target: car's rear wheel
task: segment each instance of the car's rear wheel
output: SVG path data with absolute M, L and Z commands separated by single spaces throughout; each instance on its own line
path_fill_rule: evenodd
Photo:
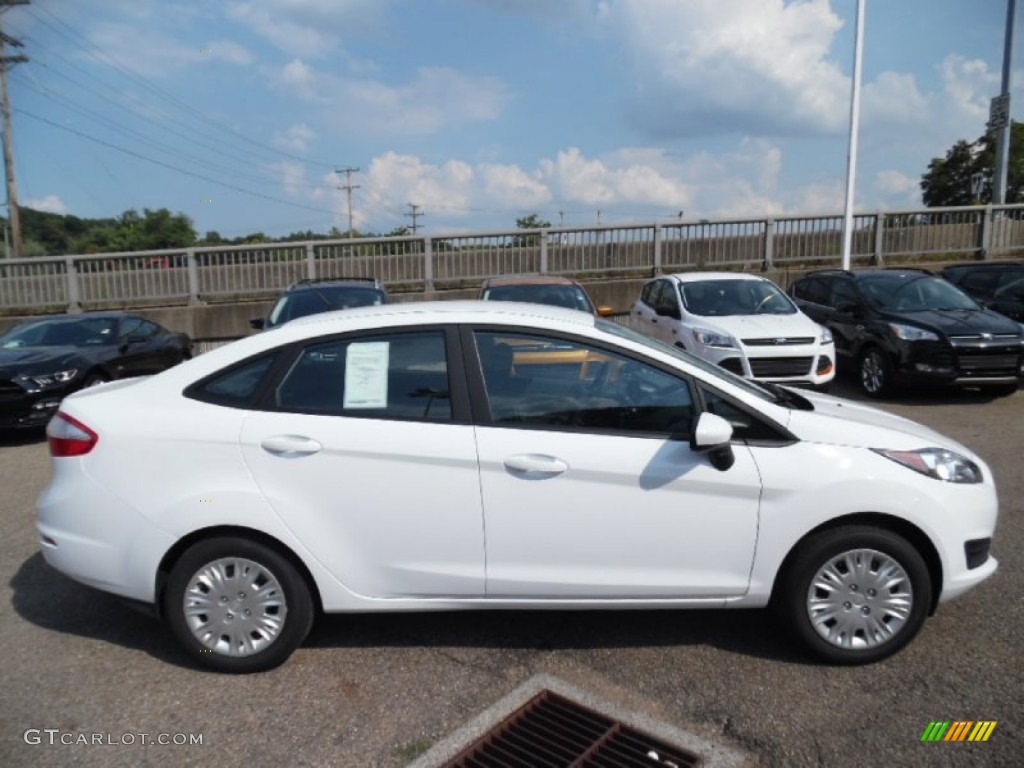
M 310 590 L 303 577 L 289 560 L 268 546 L 244 538 L 214 538 L 197 543 L 187 550 L 172 567 L 163 596 L 163 614 L 175 636 L 197 663 L 221 672 L 242 673 L 265 671 L 283 663 L 302 642 L 311 628 L 314 611 Z
M 862 353 L 860 364 L 860 380 L 863 391 L 870 397 L 881 397 L 890 393 L 893 387 L 892 376 L 892 368 L 886 355 L 879 349 L 872 347 Z
M 897 652 L 915 637 L 922 627 L 932 601 L 932 585 L 928 569 L 921 555 L 906 539 L 890 531 L 862 526 L 847 526 L 824 531 L 811 537 L 801 545 L 783 576 L 775 596 L 775 607 L 802 645 L 815 656 L 835 664 L 865 664 L 881 660 Z

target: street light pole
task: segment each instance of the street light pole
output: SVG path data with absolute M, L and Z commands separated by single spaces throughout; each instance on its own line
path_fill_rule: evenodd
M 1013 44 L 1016 0 L 1008 0 L 1001 88 L 1001 92 L 998 98 L 999 109 L 994 109 L 992 113 L 998 113 L 999 125 L 990 125 L 990 130 L 997 130 L 995 179 L 992 194 L 992 203 L 998 205 L 1005 203 L 1008 174 L 1008 164 L 1010 152 L 1011 121 L 1010 114 L 1010 99 L 1012 50 Z
M 853 225 L 853 212 L 859 125 L 860 97 L 864 19 L 864 0 L 857 0 L 856 27 L 854 45 L 854 70 L 852 79 L 847 179 L 843 233 L 842 258 L 842 269 L 849 270 L 851 263 L 851 249 Z

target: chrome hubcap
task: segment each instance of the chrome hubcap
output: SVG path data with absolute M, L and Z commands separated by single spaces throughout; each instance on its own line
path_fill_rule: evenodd
M 285 624 L 287 606 L 283 590 L 272 572 L 260 564 L 243 558 L 223 558 L 209 563 L 192 576 L 185 591 L 183 606 L 185 620 L 194 637 L 207 649 L 223 655 L 245 657 L 262 651 L 278 637 Z
M 869 392 L 875 393 L 880 391 L 883 385 L 884 379 L 884 372 L 881 361 L 876 354 L 869 354 L 865 358 L 862 364 L 861 377 L 864 388 Z
M 909 575 L 898 562 L 884 553 L 870 549 L 855 549 L 833 556 L 815 574 L 808 590 L 806 606 L 809 619 L 818 634 L 835 647 L 855 650 L 875 647 L 888 641 L 899 632 L 909 618 L 913 605 L 913 593 Z

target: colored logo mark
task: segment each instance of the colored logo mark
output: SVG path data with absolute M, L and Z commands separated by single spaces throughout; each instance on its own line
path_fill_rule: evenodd
M 987 741 L 997 725 L 997 721 L 931 721 L 919 740 L 924 742 L 953 741 L 957 742 L 970 741 Z

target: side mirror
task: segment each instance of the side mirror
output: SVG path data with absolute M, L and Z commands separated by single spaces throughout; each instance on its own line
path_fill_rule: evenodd
M 712 466 L 721 471 L 727 470 L 735 463 L 735 456 L 732 449 L 731 442 L 733 434 L 733 427 L 727 420 L 715 414 L 708 412 L 702 412 L 698 418 L 691 437 L 690 446 L 694 452 L 707 452 Z
M 660 316 L 667 317 L 674 319 L 680 319 L 681 317 L 678 307 L 666 306 L 660 306 L 656 308 L 656 314 Z
M 122 346 L 127 346 L 133 344 L 141 343 L 147 341 L 146 337 L 140 334 L 129 334 L 128 336 L 124 337 L 121 341 Z
M 249 321 L 251 327 L 255 330 L 263 330 L 265 323 L 265 318 L 254 318 Z
M 607 317 L 615 314 L 615 309 L 610 306 L 597 306 L 597 312 L 598 316 L 603 317 Z

